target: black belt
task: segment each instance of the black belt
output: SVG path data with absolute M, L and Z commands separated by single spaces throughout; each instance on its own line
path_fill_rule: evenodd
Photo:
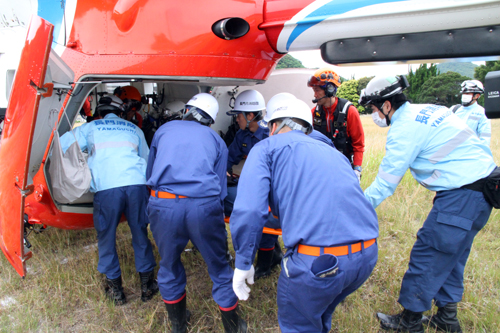
M 488 177 L 486 177 L 473 182 L 473 183 L 462 186 L 462 188 L 480 192 L 483 192 L 484 186 L 486 182 Z

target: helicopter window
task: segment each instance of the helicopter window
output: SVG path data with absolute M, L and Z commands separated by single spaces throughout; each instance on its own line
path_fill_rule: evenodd
M 10 69 L 6 71 L 6 100 L 8 100 L 10 95 L 10 93 L 14 79 L 16 71 L 17 70 Z

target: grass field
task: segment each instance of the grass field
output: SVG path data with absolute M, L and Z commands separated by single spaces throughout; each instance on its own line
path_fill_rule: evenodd
M 122 224 L 118 231 L 118 248 L 128 303 L 124 306 L 116 307 L 105 298 L 103 291 L 103 278 L 96 270 L 98 256 L 95 230 L 69 231 L 49 229 L 39 235 L 30 236 L 34 257 L 27 262 L 28 274 L 24 280 L 19 277 L 2 254 L 0 261 L 0 332 L 169 332 L 169 328 L 166 311 L 159 295 L 149 302 L 140 302 L 139 275 L 135 272 L 130 232 L 127 224 Z M 397 300 L 402 276 L 407 268 L 410 251 L 416 235 L 430 209 L 434 193 L 424 189 L 407 173 L 393 196 L 387 199 L 377 210 L 380 226 L 379 249 L 379 261 L 371 277 L 361 288 L 338 307 L 333 317 L 332 332 L 378 332 L 379 325 L 374 316 L 375 312 L 395 313 L 401 310 Z M 465 332 L 500 332 L 500 264 L 498 259 L 500 250 L 500 214 L 498 210 L 494 210 L 489 222 L 476 238 L 465 273 L 465 292 L 463 300 L 459 305 L 459 318 Z M 187 302 L 192 314 L 190 332 L 223 332 L 218 308 L 211 296 L 211 282 L 200 254 L 192 251 L 183 253 L 183 261 L 186 267 L 188 279 Z M 276 291 L 279 269 L 270 278 L 257 281 L 253 287 L 249 301 L 240 303 L 243 317 L 247 320 L 250 332 L 279 332 L 277 320 Z M 383 156 L 387 130 L 376 127 L 369 116 L 362 116 L 366 139 L 362 187 L 366 188 L 374 179 Z M 500 120 L 492 120 L 492 149 L 496 163 L 500 165 Z

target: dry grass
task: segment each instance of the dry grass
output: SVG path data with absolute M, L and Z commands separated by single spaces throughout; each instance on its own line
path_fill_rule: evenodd
M 69 231 L 50 229 L 39 235 L 29 236 L 33 246 L 33 258 L 28 261 L 28 275 L 25 280 L 20 279 L 4 257 L 0 255 L 0 332 L 168 332 L 169 328 L 165 309 L 159 295 L 146 304 L 140 301 L 138 274 L 135 272 L 129 228 L 123 223 L 118 229 L 118 243 L 125 290 L 129 301 L 125 306 L 116 307 L 105 299 L 102 290 L 102 278 L 96 269 L 97 261 L 96 234 L 94 230 L 80 231 Z M 374 317 L 374 312 L 381 311 L 391 313 L 399 311 L 401 307 L 396 303 L 402 277 L 407 268 L 409 255 L 416 234 L 431 207 L 433 193 L 419 186 L 408 173 L 393 196 L 389 198 L 377 209 L 380 224 L 379 253 L 379 262 L 368 282 L 338 307 L 333 318 L 333 332 L 378 332 L 378 324 Z M 495 210 L 484 230 L 477 236 L 465 273 L 465 292 L 463 301 L 459 304 L 459 317 L 465 332 L 500 332 L 500 265 L 497 258 L 500 247 L 500 212 Z M 183 257 L 188 277 L 188 307 L 193 313 L 190 328 L 191 332 L 223 332 L 217 306 L 211 298 L 211 282 L 206 271 L 206 266 L 198 252 L 184 252 Z M 279 332 L 277 321 L 276 285 L 279 274 L 277 270 L 270 278 L 256 282 L 252 289 L 252 295 L 249 301 L 240 303 L 243 315 L 249 324 L 249 332 Z M 386 131 L 375 126 L 369 116 L 362 117 L 367 142 L 362 187 L 366 188 L 374 179 L 384 153 Z M 492 148 L 496 163 L 500 164 L 500 120 L 493 120 Z

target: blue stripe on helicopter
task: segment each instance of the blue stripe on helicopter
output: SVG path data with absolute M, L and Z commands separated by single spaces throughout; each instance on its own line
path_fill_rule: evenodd
M 293 42 L 305 31 L 315 25 L 335 15 L 339 15 L 359 8 L 377 4 L 385 3 L 407 1 L 405 0 L 334 0 L 317 9 L 298 22 L 296 26 L 290 35 L 286 47 L 287 52 Z

